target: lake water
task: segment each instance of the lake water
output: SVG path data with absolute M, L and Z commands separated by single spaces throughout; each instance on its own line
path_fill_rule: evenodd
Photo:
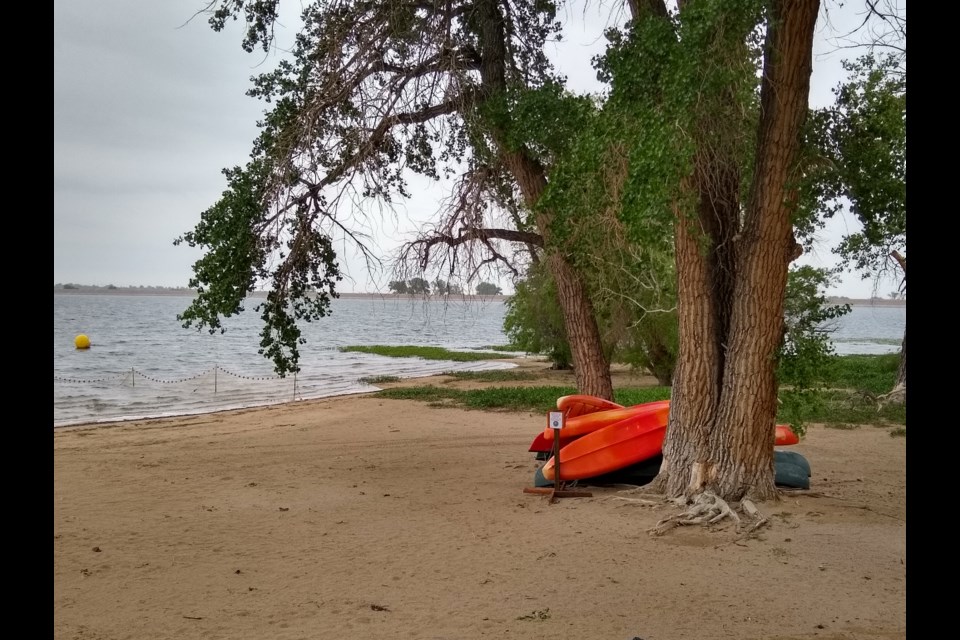
M 373 391 L 377 388 L 359 380 L 376 376 L 418 377 L 453 371 L 512 368 L 513 364 L 495 361 L 461 363 L 340 352 L 339 347 L 350 345 L 410 345 L 439 346 L 454 350 L 481 350 L 508 342 L 502 328 L 505 306 L 503 300 L 435 300 L 384 298 L 371 299 L 345 298 L 333 300 L 333 315 L 305 326 L 306 344 L 301 346 L 301 372 L 282 379 L 274 374 L 271 363 L 258 353 L 260 322 L 253 299 L 241 315 L 225 320 L 226 333 L 216 334 L 182 328 L 175 316 L 189 305 L 190 296 L 134 295 L 54 295 L 54 426 L 103 421 L 190 414 Z M 859 307 L 840 321 L 832 335 L 838 353 L 885 353 L 898 350 L 906 318 L 905 307 Z M 92 348 L 76 350 L 73 342 L 79 333 L 90 337 Z
M 843 355 L 852 354 L 879 354 L 899 352 L 906 323 L 906 306 L 876 306 L 853 306 L 851 313 L 839 319 L 831 329 L 830 336 L 836 353 Z

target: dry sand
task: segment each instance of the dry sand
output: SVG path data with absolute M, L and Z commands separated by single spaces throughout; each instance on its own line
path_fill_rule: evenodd
M 678 512 L 674 506 L 624 501 L 623 487 L 591 487 L 593 498 L 565 498 L 551 505 L 545 497 L 527 494 L 537 463 L 527 449 L 545 416 L 429 407 L 423 403 L 357 396 L 198 416 L 66 429 L 54 431 L 54 636 L 57 640 L 476 638 L 630 640 L 716 639 L 757 640 L 892 640 L 906 637 L 906 567 L 905 440 L 875 426 L 843 431 L 814 425 L 795 450 L 809 458 L 813 472 L 811 491 L 785 493 L 781 501 L 759 505 L 770 522 L 751 536 L 740 539 L 732 525 L 679 528 L 657 538 L 647 533 L 660 519 Z

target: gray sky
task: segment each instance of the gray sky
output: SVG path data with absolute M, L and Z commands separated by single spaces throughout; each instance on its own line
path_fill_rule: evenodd
M 221 33 L 212 32 L 203 16 L 190 20 L 205 0 L 167 0 L 163 2 L 133 2 L 121 0 L 54 0 L 54 283 L 186 286 L 199 250 L 173 246 L 173 239 L 194 227 L 202 211 L 216 202 L 226 185 L 220 169 L 246 163 L 263 104 L 245 95 L 250 77 L 271 69 L 279 59 L 276 54 L 246 53 L 240 48 L 241 32 L 237 25 Z M 835 2 L 826 3 L 818 27 L 810 103 L 819 107 L 832 101 L 830 90 L 842 78 L 840 60 L 855 53 L 837 50 L 836 32 L 848 31 L 862 20 L 862 0 L 853 0 L 840 9 Z M 553 55 L 575 89 L 589 90 L 597 87 L 589 59 L 603 49 L 603 18 L 595 5 L 565 33 L 566 44 Z M 407 203 L 399 218 L 377 220 L 373 229 L 382 251 L 390 251 L 411 227 L 402 217 L 425 218 L 435 209 L 440 190 L 423 189 L 415 202 Z M 340 246 L 341 260 L 352 279 L 342 282 L 341 291 L 385 291 L 390 270 L 369 274 L 350 247 Z M 823 267 L 835 263 L 829 249 L 850 223 L 838 218 L 826 231 L 816 253 L 802 257 L 801 262 Z M 854 297 L 873 296 L 875 283 L 852 274 L 829 293 Z M 300 3 L 288 2 L 280 19 L 289 27 L 277 30 L 280 45 L 292 41 Z M 875 294 L 884 297 L 897 286 L 895 281 L 882 281 Z

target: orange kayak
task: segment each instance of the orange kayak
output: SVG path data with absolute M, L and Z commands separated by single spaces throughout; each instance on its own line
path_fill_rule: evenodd
M 615 409 L 611 409 L 584 414 L 573 418 L 566 419 L 560 434 L 561 442 L 582 436 L 627 418 L 657 411 L 664 408 L 669 408 L 669 400 L 663 400 Z M 543 430 L 543 436 L 545 440 L 552 443 L 555 429 L 548 427 Z
M 670 409 L 666 407 L 648 413 L 632 416 L 586 435 L 564 446 L 560 451 L 561 481 L 584 479 L 604 475 L 650 459 L 661 454 Z M 799 443 L 799 437 L 786 425 L 775 425 L 775 445 L 781 446 Z M 555 462 L 552 456 L 537 472 L 535 482 L 536 486 L 553 483 Z
M 798 436 L 793 432 L 789 425 L 776 425 L 775 432 L 775 446 L 786 446 L 798 444 L 800 440 Z M 527 451 L 542 454 L 548 453 L 552 451 L 553 442 L 552 438 L 548 441 L 542 431 L 535 438 Z M 568 438 L 561 433 L 561 446 L 565 446 L 577 438 L 573 437 Z
M 569 406 L 597 407 L 609 404 L 617 408 L 589 412 L 565 420 L 564 428 L 560 430 L 560 443 L 563 447 L 577 438 L 600 429 L 631 416 L 658 410 L 664 406 L 669 406 L 669 400 L 655 401 L 627 407 L 623 407 L 597 397 L 584 395 L 572 395 L 559 398 L 557 402 L 558 408 L 562 410 Z M 548 452 L 553 450 L 554 429 L 548 427 L 536 436 L 528 451 L 537 453 Z M 799 443 L 799 437 L 786 425 L 776 425 L 776 446 L 793 445 Z
M 585 435 L 563 447 L 560 451 L 561 480 L 565 481 L 589 478 L 612 472 L 658 455 L 661 451 L 669 415 L 669 405 L 664 405 L 642 413 L 638 413 Z M 552 456 L 537 473 L 548 481 L 554 482 L 555 462 Z

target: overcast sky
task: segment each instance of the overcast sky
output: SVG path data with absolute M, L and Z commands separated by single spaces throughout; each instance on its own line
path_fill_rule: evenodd
M 186 286 L 199 250 L 173 245 L 173 239 L 196 226 L 201 212 L 216 202 L 226 185 L 220 169 L 246 163 L 263 104 L 245 95 L 251 77 L 274 67 L 279 54 L 245 53 L 240 46 L 241 32 L 237 25 L 223 33 L 212 32 L 203 16 L 190 20 L 205 0 L 168 0 L 161 2 L 131 2 L 127 0 L 54 0 L 54 283 L 129 286 Z M 826 1 L 818 26 L 810 104 L 820 107 L 832 101 L 830 90 L 842 77 L 841 60 L 854 54 L 837 48 L 836 34 L 849 31 L 863 20 L 862 0 L 852 0 L 840 8 L 836 2 Z M 597 87 L 589 58 L 603 50 L 603 18 L 597 6 L 569 22 L 565 46 L 552 53 L 575 89 L 589 90 Z M 352 278 L 342 283 L 341 292 L 386 291 L 390 270 L 369 274 L 351 250 L 340 255 Z M 896 281 L 873 282 L 852 274 L 829 293 L 851 297 L 885 296 L 896 287 Z M 829 248 L 850 224 L 839 218 L 827 229 L 817 250 L 799 261 L 820 267 L 835 264 Z M 409 228 L 387 218 L 376 225 L 382 251 L 389 251 Z M 399 213 L 422 218 L 433 212 L 440 194 L 423 193 Z M 301 3 L 288 2 L 277 37 L 281 44 L 291 42 Z

